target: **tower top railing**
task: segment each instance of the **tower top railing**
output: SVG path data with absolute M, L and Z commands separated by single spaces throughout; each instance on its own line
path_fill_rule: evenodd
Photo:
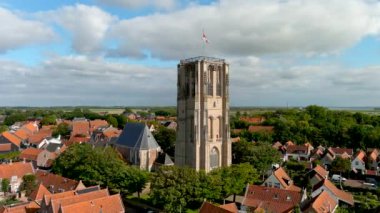
M 196 57 L 185 59 L 180 60 L 180 64 L 187 63 L 198 61 L 202 61 L 215 62 L 224 63 L 225 61 L 225 59 L 221 59 L 213 57 L 202 56 L 198 56 Z

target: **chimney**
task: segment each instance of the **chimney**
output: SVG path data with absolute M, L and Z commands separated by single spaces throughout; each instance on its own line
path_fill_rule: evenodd
M 10 165 L 12 165 L 12 158 L 9 162 Z
M 26 159 L 24 157 L 23 159 L 23 163 L 26 163 Z

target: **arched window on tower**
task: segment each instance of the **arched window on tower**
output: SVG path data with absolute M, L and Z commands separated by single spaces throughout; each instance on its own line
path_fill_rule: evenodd
M 222 70 L 220 66 L 219 66 L 217 71 L 216 72 L 216 94 L 217 96 L 221 96 L 221 78 Z
M 213 82 L 214 84 L 213 80 L 214 82 L 213 75 L 213 67 L 210 65 L 208 69 L 208 94 L 209 96 L 213 96 Z
M 217 148 L 215 147 L 213 147 L 210 153 L 210 168 L 211 170 L 219 167 L 219 152 Z

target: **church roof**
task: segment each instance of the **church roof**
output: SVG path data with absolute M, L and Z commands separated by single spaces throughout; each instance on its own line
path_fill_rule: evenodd
M 146 125 L 142 123 L 127 123 L 124 128 L 119 138 L 116 142 L 116 146 L 122 146 L 132 148 L 137 148 L 141 150 L 143 150 L 156 149 L 160 147 Z
M 165 165 L 174 165 L 174 163 L 169 156 L 170 155 L 166 155 L 168 154 L 161 152 L 163 153 L 159 153 L 158 158 L 157 156 L 156 163 L 157 163 Z

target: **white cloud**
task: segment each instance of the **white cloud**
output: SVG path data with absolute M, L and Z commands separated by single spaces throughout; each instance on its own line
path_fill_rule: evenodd
M 111 23 L 116 20 L 116 18 L 95 6 L 90 6 L 79 4 L 73 6 L 66 6 L 54 11 L 43 12 L 38 15 L 43 19 L 47 19 L 49 21 L 53 21 L 59 24 L 69 31 L 72 35 L 72 46 L 74 50 L 80 53 L 92 53 L 98 51 L 102 49 L 102 43 L 106 33 Z
M 178 11 L 161 14 L 156 14 L 124 20 L 112 27 L 111 36 L 120 40 L 122 44 L 109 54 L 114 55 L 140 57 L 144 55 L 142 50 L 149 50 L 155 58 L 175 59 L 203 54 L 221 56 L 247 56 L 279 53 L 309 55 L 337 53 L 353 45 L 368 35 L 378 34 L 380 27 L 380 8 L 379 3 L 371 1 L 351 0 L 346 1 L 336 0 L 316 0 L 312 1 L 292 0 L 287 1 L 241 0 L 232 1 L 222 0 L 207 6 L 193 5 Z M 201 33 L 203 27 L 211 43 L 206 48 L 202 48 Z
M 106 5 L 114 6 L 118 6 L 131 9 L 141 8 L 145 7 L 152 6 L 158 9 L 164 9 L 166 10 L 174 8 L 176 5 L 176 1 L 174 0 L 96 0 L 99 2 Z
M 52 30 L 46 25 L 40 22 L 32 20 L 28 20 L 13 12 L 4 8 L 0 8 L 0 18 L 1 22 L 0 29 L 0 53 L 6 52 L 6 51 L 25 46 L 39 43 L 44 43 L 50 41 L 54 38 L 54 34 Z
M 84 56 L 65 56 L 52 58 L 35 67 L 29 67 L 16 63 L 8 61 L 1 61 L 0 72 L 3 76 L 0 79 L 0 91 L 8 91 L 3 93 L 0 102 L 0 106 L 19 105 L 40 106 L 69 105 L 152 105 L 169 103 L 173 105 L 175 103 L 176 85 L 176 79 L 175 70 L 160 68 L 154 68 L 138 65 L 133 65 L 121 63 L 115 63 L 107 62 L 100 58 L 91 58 Z

